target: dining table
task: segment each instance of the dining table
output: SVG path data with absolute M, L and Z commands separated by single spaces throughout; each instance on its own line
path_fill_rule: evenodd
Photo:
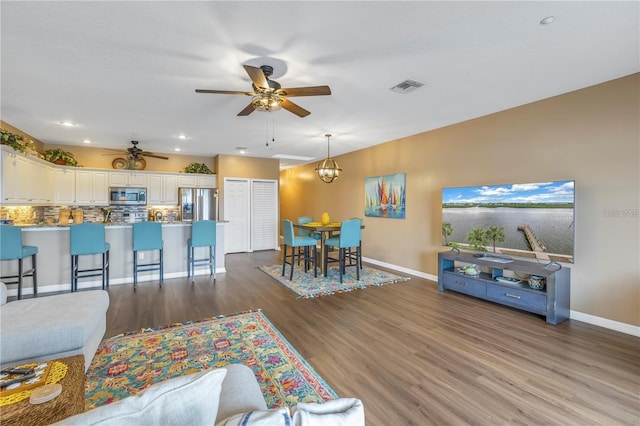
M 323 277 L 325 273 L 325 264 L 324 260 L 325 252 L 325 240 L 331 237 L 333 233 L 341 231 L 340 230 L 342 222 L 331 222 L 327 224 L 323 224 L 320 222 L 310 222 L 302 224 L 293 223 L 294 228 L 302 229 L 310 231 L 312 236 L 317 233 L 320 234 L 320 258 L 319 260 Z M 361 229 L 365 228 L 364 224 L 362 224 Z

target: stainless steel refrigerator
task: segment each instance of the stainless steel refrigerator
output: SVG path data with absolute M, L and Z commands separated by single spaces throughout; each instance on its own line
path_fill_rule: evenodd
M 184 221 L 209 220 L 218 220 L 218 194 L 217 189 L 189 188 L 179 188 L 179 196 L 181 220 Z

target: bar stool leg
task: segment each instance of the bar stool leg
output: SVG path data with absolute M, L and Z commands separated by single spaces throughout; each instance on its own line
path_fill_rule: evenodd
M 33 289 L 34 295 L 37 295 L 37 277 L 36 258 L 36 254 L 32 254 L 32 267 L 33 273 L 32 271 Z
M 22 290 L 23 270 L 23 259 L 21 258 L 19 259 L 18 260 L 18 293 L 17 298 L 19 301 L 22 297 Z
M 137 281 L 137 251 L 134 250 L 133 253 L 133 284 L 134 290 L 136 289 Z
M 160 281 L 160 286 L 162 286 L 162 283 L 164 278 L 163 258 L 163 250 L 164 249 L 160 248 L 159 253 L 160 263 L 159 267 Z

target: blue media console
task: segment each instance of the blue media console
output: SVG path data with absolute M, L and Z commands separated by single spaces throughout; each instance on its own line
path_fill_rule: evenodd
M 491 258 L 475 257 L 472 253 L 457 252 L 443 252 L 438 254 L 438 287 L 439 291 L 449 290 L 541 315 L 546 317 L 546 322 L 555 325 L 569 319 L 570 307 L 570 269 L 565 267 L 551 268 L 545 268 L 545 264 L 541 264 L 536 262 L 513 259 L 506 263 L 495 262 Z M 546 286 L 543 290 L 531 289 L 527 282 L 527 277 L 532 275 L 543 277 L 546 281 Z M 483 271 L 477 276 L 468 275 L 460 271 L 460 267 L 473 264 L 479 266 Z M 505 276 L 505 271 L 512 271 L 522 282 L 509 282 L 501 278 Z

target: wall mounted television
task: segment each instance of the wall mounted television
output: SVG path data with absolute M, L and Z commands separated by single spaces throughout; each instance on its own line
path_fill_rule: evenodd
M 491 253 L 497 256 L 518 256 L 570 263 L 574 262 L 575 222 L 574 207 L 575 189 L 573 180 L 524 183 L 446 188 L 442 188 L 442 242 L 446 246 Z

